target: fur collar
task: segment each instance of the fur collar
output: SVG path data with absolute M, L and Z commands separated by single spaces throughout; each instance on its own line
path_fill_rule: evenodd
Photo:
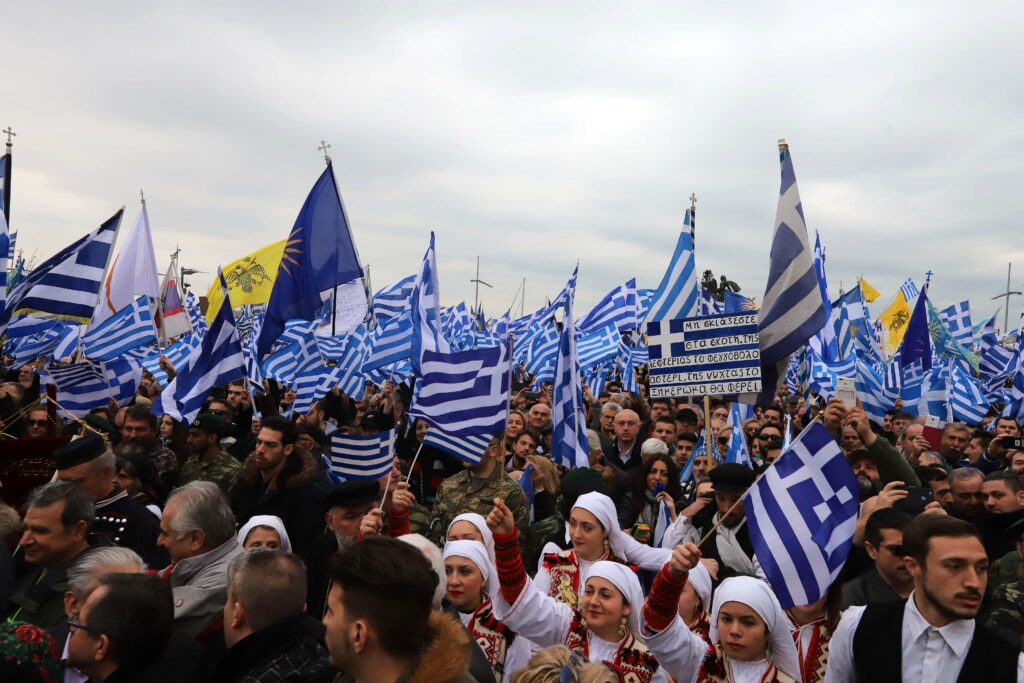
M 312 482 L 318 474 L 318 463 L 315 456 L 300 446 L 296 445 L 281 471 L 266 487 L 266 495 L 273 495 L 281 489 L 293 489 L 302 487 Z M 249 454 L 243 466 L 243 476 L 250 484 L 255 486 L 259 484 L 261 475 L 255 461 L 255 454 Z
M 454 683 L 462 679 L 467 672 L 470 660 L 470 640 L 467 632 L 456 618 L 441 612 L 433 612 L 430 617 L 425 635 L 425 645 L 420 656 L 407 675 L 402 678 L 404 683 Z

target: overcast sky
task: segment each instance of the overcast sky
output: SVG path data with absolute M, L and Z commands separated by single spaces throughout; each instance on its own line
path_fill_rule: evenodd
M 475 259 L 481 257 L 481 276 L 495 287 L 480 294 L 490 315 L 506 310 L 525 276 L 527 312 L 555 295 L 579 258 L 578 316 L 614 286 L 635 275 L 640 287 L 656 287 L 670 258 L 690 192 L 697 193 L 697 267 L 726 274 L 761 301 L 779 185 L 777 138 L 790 143 L 811 240 L 820 231 L 833 297 L 861 274 L 884 295 L 873 307 L 876 315 L 902 280 L 933 270 L 932 299 L 940 307 L 970 297 L 976 322 L 995 311 L 1009 261 L 1015 261 L 1014 289 L 1024 289 L 1024 56 L 1021 5 L 1015 2 L 707 3 L 218 3 L 169 3 L 4 3 L 0 126 L 16 129 L 12 225 L 26 254 L 39 262 L 127 205 L 125 233 L 138 212 L 138 188 L 146 192 L 161 273 L 176 244 L 182 247 L 182 265 L 207 271 L 286 235 L 323 164 L 317 145 L 327 139 L 360 255 L 371 267 L 374 290 L 415 271 L 434 229 L 444 303 L 472 300 Z M 203 294 L 211 276 L 193 278 Z M 1010 305 L 1014 319 L 1024 299 Z

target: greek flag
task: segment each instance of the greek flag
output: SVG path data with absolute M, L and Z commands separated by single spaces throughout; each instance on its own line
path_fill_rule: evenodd
M 378 291 L 372 298 L 372 311 L 378 322 L 382 322 L 402 314 L 408 307 L 415 280 L 415 275 L 410 275 Z
M 242 346 L 246 370 L 246 378 L 249 391 L 254 395 L 261 395 L 266 393 L 264 385 L 264 377 L 259 360 L 257 346 L 263 320 L 263 314 L 254 315 L 250 333 Z
M 651 301 L 647 314 L 646 321 L 655 321 L 667 319 L 680 319 L 696 316 L 698 309 L 698 285 L 694 257 L 694 243 L 690 228 L 691 224 L 691 213 L 686 210 L 683 229 L 679 235 L 675 249 L 667 270 Z
M 851 333 L 851 327 L 846 308 L 839 309 L 838 314 L 833 316 L 834 320 L 834 325 L 838 351 L 837 360 L 843 360 L 849 358 L 854 351 L 854 345 Z
M 793 441 L 790 448 L 756 481 L 745 496 L 743 503 L 756 556 L 783 608 L 809 604 L 818 600 L 838 576 L 851 550 L 859 505 L 858 484 L 842 451 L 826 428 L 816 421 Z
M 409 416 L 423 418 L 427 423 L 451 436 L 462 437 L 478 435 L 492 436 L 504 429 L 509 393 L 509 364 L 507 343 L 496 348 L 478 349 L 445 353 L 424 349 L 421 364 L 421 376 L 416 385 Z
M 838 344 L 835 333 L 835 328 L 832 322 L 832 307 L 828 296 L 827 281 L 824 264 L 825 259 L 819 236 L 816 231 L 816 239 L 814 249 L 814 266 L 823 303 L 826 321 L 821 330 L 809 340 L 810 347 L 815 350 L 821 358 L 827 362 L 831 362 L 839 358 Z
M 773 396 L 785 374 L 788 357 L 822 328 L 828 320 L 809 243 L 792 160 L 788 146 L 781 144 L 780 149 L 781 178 L 779 199 L 770 256 L 770 272 L 762 305 L 759 312 L 759 338 L 762 367 L 762 395 Z
M 316 390 L 327 370 L 314 334 L 310 334 L 300 343 L 291 347 L 296 356 L 297 366 L 291 387 L 297 394 L 292 407 L 293 414 L 298 415 L 308 413 L 316 399 Z
M 413 323 L 407 310 L 402 313 L 382 323 L 375 328 L 369 341 L 369 355 L 364 366 L 364 370 L 368 371 L 387 366 L 410 359 L 413 341 Z
M 658 517 L 655 526 L 653 540 L 654 547 L 661 548 L 663 545 L 664 536 L 668 528 L 672 522 L 670 510 L 664 500 L 659 502 Z
M 221 306 L 201 343 L 190 355 L 186 365 L 154 401 L 152 411 L 156 416 L 168 415 L 187 424 L 191 423 L 199 413 L 207 396 L 212 388 L 223 385 L 246 376 L 244 358 L 223 276 L 218 270 L 223 296 Z
M 743 421 L 739 409 L 740 404 L 737 402 L 733 402 L 731 408 L 731 432 L 729 445 L 725 460 L 726 463 L 736 463 L 748 466 L 751 466 L 751 461 L 747 447 L 742 423 Z
M 592 368 L 589 375 L 586 379 L 587 384 L 591 392 L 595 397 L 601 394 L 611 369 L 609 365 L 606 364 Z M 631 367 L 628 372 L 632 372 Z
M 347 336 L 345 347 L 333 368 L 322 379 L 318 387 L 316 396 L 317 400 L 327 395 L 332 388 L 337 387 L 343 392 L 351 396 L 359 395 L 364 386 L 364 376 L 361 372 L 363 365 L 368 353 L 368 332 L 365 325 L 361 325 Z M 398 374 L 393 365 L 391 375 Z M 402 365 L 409 366 L 408 361 L 402 361 Z
M 299 364 L 298 349 L 298 344 L 292 344 L 270 354 L 261 365 L 261 371 L 265 378 L 274 380 L 286 386 L 291 386 L 294 381 Z
M 949 379 L 950 375 L 948 367 L 943 365 L 937 365 L 926 372 L 920 387 L 920 396 L 918 400 L 917 412 L 919 416 L 935 416 L 943 420 L 948 420 Z
M 970 425 L 978 425 L 987 413 L 990 403 L 984 394 L 980 383 L 957 363 L 952 363 L 950 368 L 951 372 L 950 385 L 951 390 L 949 399 L 953 417 Z
M 439 292 L 435 254 L 435 237 L 432 231 L 429 246 L 424 256 L 421 268 L 416 278 L 410 300 L 410 310 L 412 325 L 412 340 L 409 358 L 416 373 L 421 374 L 420 366 L 423 352 L 427 350 L 444 353 L 450 351 L 449 344 L 442 333 L 439 306 Z
M 190 290 L 186 292 L 184 300 L 184 306 L 190 322 L 192 332 L 201 338 L 206 334 L 208 327 L 206 320 L 202 313 L 200 304 L 193 292 Z
M 120 406 L 133 399 L 141 380 L 142 368 L 136 361 L 125 359 L 118 359 L 107 363 L 100 363 L 88 361 L 71 365 L 49 364 L 46 369 L 57 389 L 57 401 L 66 413 L 81 418 L 94 408 L 105 407 L 112 397 Z
M 971 316 L 969 301 L 965 300 L 951 306 L 939 312 L 939 316 L 951 332 L 954 339 L 962 344 L 970 346 L 973 338 Z
M 986 383 L 1001 381 L 1008 376 L 1013 355 L 1012 351 L 1000 345 L 995 329 L 995 314 L 988 321 L 983 324 L 980 334 L 980 351 L 979 374 Z
M 200 340 L 195 334 L 187 333 L 178 340 L 161 350 L 149 349 L 136 349 L 128 352 L 125 357 L 138 359 L 144 368 L 152 375 L 163 388 L 170 382 L 170 378 L 159 365 L 159 359 L 161 355 L 165 356 L 176 369 L 184 366 L 193 350 L 199 346 Z
M 552 419 L 553 428 L 551 452 L 551 460 L 568 468 L 589 467 L 589 449 L 586 431 L 586 420 L 583 410 L 583 400 L 572 313 L 572 295 L 566 301 L 565 315 L 554 372 Z
M 903 294 L 905 299 L 908 304 L 912 301 L 915 301 L 919 295 L 920 290 L 909 276 L 904 283 L 900 285 L 900 290 Z
M 7 307 L 0 321 L 0 329 L 7 323 L 25 317 L 60 319 L 85 324 L 91 320 L 96 307 L 107 264 L 123 213 L 123 208 L 94 231 L 65 248 L 36 268 L 13 288 L 7 299 Z
M 552 324 L 539 333 L 533 340 L 525 365 L 526 370 L 532 375 L 540 375 L 546 366 L 553 368 L 558 351 L 558 346 L 560 335 L 556 327 Z
M 882 424 L 886 412 L 894 407 L 894 402 L 888 400 L 884 392 L 882 375 L 876 369 L 866 362 L 858 359 L 857 364 L 856 391 L 863 407 L 869 419 L 878 424 Z
M 585 370 L 617 357 L 621 335 L 613 324 L 580 337 L 577 341 L 577 348 L 580 368 Z
M 397 433 L 396 428 L 388 431 L 369 435 L 354 435 L 335 433 L 331 434 L 330 465 L 332 475 L 337 481 L 354 480 L 373 480 L 387 475 L 393 466 L 394 443 Z
M 96 361 L 108 361 L 124 355 L 128 350 L 156 343 L 157 333 L 151 309 L 150 297 L 143 295 L 96 326 L 91 327 L 81 337 L 82 347 L 86 357 Z
M 703 317 L 722 314 L 724 310 L 721 304 L 715 300 L 708 290 L 699 285 L 700 296 L 699 307 L 700 311 L 699 315 Z
M 617 287 L 607 294 L 577 325 L 579 332 L 584 333 L 594 332 L 612 324 L 618 329 L 634 329 L 638 327 L 637 312 L 637 296 L 635 278 Z
M 435 428 L 430 428 L 422 441 L 423 445 L 435 447 L 472 465 L 479 464 L 491 441 L 491 436 L 478 436 L 458 437 L 446 434 Z
M 69 328 L 64 324 L 50 320 L 49 327 L 38 333 L 13 339 L 5 345 L 5 352 L 14 358 L 15 362 L 11 367 L 18 367 L 41 357 L 47 357 L 55 350 L 60 343 L 65 333 Z
M 1008 365 L 1008 373 L 1011 379 L 1011 386 L 1008 391 L 1002 416 L 1014 418 L 1018 423 L 1024 422 L 1024 311 L 1021 313 L 1021 323 L 1017 333 L 1017 341 L 1014 354 Z

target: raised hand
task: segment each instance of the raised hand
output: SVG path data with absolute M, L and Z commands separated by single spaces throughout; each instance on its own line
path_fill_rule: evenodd
M 676 546 L 673 550 L 671 558 L 668 564 L 669 571 L 673 576 L 680 577 L 685 575 L 697 565 L 701 557 L 701 552 L 695 543 L 687 542 Z
M 488 515 L 486 521 L 493 534 L 498 535 L 510 535 L 515 529 L 514 518 L 512 513 L 501 498 L 494 498 L 494 507 Z
M 378 508 L 374 507 L 364 516 L 360 524 L 359 533 L 361 537 L 365 537 L 373 535 L 378 535 L 383 525 L 382 518 L 382 511 Z
M 400 481 L 396 486 L 392 494 L 391 503 L 391 513 L 395 515 L 400 515 L 410 510 L 415 502 L 415 497 L 410 488 L 409 484 L 404 481 Z

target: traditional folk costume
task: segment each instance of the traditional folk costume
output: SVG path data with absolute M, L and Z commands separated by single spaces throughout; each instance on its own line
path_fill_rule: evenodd
M 607 561 L 654 571 L 660 569 L 671 557 L 671 548 L 654 548 L 638 542 L 619 528 L 615 505 L 608 496 L 597 492 L 590 492 L 579 497 L 573 506 L 591 513 L 600 523 L 607 535 L 605 551 L 598 560 L 589 561 L 582 558 L 573 550 L 560 550 L 553 544 L 548 544 L 544 549 L 534 584 L 537 590 L 574 608 L 578 606 L 583 581 L 595 561 Z M 571 541 L 567 522 L 566 529 L 566 542 Z
M 500 589 L 496 572 L 488 557 L 486 546 L 478 541 L 468 540 L 455 540 L 446 542 L 443 553 L 445 559 L 454 556 L 467 559 L 475 565 L 483 577 L 486 595 L 480 605 L 471 613 L 459 612 L 459 618 L 471 636 L 478 643 L 490 666 L 496 681 L 509 681 L 512 673 L 526 666 L 531 653 L 530 642 L 525 638 L 521 638 L 495 615 L 493 601 Z
M 831 632 L 823 617 L 799 627 L 787 611 L 791 627 L 795 645 L 797 649 L 803 683 L 823 683 L 827 665 Z
M 584 656 L 588 661 L 601 662 L 615 671 L 621 680 L 627 683 L 667 682 L 667 676 L 639 636 L 639 614 L 643 599 L 642 589 L 635 573 L 623 564 L 606 561 L 592 562 L 583 581 L 591 577 L 601 577 L 612 583 L 632 608 L 624 633 L 617 642 L 604 641 L 590 631 L 577 607 L 571 607 L 536 589 L 528 576 L 519 551 L 517 532 L 506 535 L 495 535 L 495 545 L 501 588 L 499 610 L 505 624 L 542 647 L 562 644 Z
M 643 632 L 649 647 L 669 673 L 680 682 L 715 683 L 801 683 L 801 676 L 799 663 L 788 622 L 774 594 L 765 582 L 751 577 L 733 577 L 722 582 L 714 596 L 713 608 L 710 617 L 710 646 L 684 625 L 677 613 L 678 599 L 688 577 L 673 577 L 666 566 L 658 575 L 643 609 Z M 736 602 L 749 606 L 765 621 L 769 636 L 767 653 L 764 659 L 750 662 L 733 659 L 719 649 L 718 617 L 722 604 Z

